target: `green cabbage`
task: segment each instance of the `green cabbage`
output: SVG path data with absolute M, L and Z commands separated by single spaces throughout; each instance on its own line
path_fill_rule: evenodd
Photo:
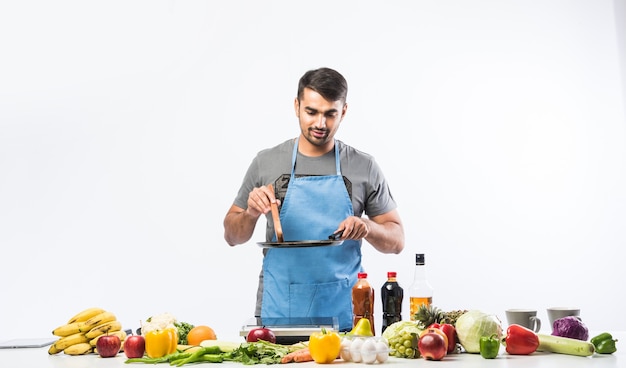
M 480 353 L 480 338 L 484 336 L 491 336 L 495 333 L 499 339 L 502 338 L 502 328 L 500 320 L 494 315 L 487 314 L 477 310 L 471 310 L 461 315 L 457 320 L 455 327 L 460 344 L 461 344 L 467 353 Z
M 382 335 L 385 339 L 389 340 L 396 336 L 402 335 L 405 333 L 415 333 L 418 335 L 423 331 L 420 329 L 415 321 L 398 321 L 388 326 L 385 330 Z

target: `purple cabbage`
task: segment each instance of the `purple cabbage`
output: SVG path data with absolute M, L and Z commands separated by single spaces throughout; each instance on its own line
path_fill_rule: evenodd
M 553 330 L 552 335 L 557 336 L 564 337 L 586 341 L 589 336 L 588 328 L 586 326 L 581 320 L 574 316 L 568 316 L 555 320 L 553 323 Z

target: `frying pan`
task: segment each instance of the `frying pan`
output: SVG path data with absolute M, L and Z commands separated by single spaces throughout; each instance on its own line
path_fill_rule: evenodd
M 344 240 L 306 240 L 302 241 L 297 241 L 275 242 L 258 242 L 257 244 L 262 248 L 303 248 L 308 247 L 331 246 L 337 246 L 342 244 Z
M 306 247 L 329 246 L 335 246 L 340 245 L 344 242 L 340 238 L 344 232 L 340 230 L 340 232 L 332 234 L 328 237 L 328 240 L 306 240 L 302 241 L 272 242 L 261 242 L 257 243 L 260 247 L 265 248 L 301 248 Z
M 301 248 L 306 247 L 329 246 L 335 246 L 343 244 L 343 240 L 339 240 L 343 232 L 332 234 L 328 237 L 328 240 L 315 240 L 293 241 L 284 241 L 282 229 L 280 222 L 279 212 L 276 203 L 271 203 L 271 210 L 277 242 L 257 242 L 258 245 L 263 248 Z M 274 192 L 273 185 L 269 184 L 268 188 Z

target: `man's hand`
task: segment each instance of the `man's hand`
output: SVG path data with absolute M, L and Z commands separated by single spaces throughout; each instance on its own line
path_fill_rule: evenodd
M 338 227 L 338 231 L 344 231 L 340 239 L 345 240 L 349 239 L 356 240 L 360 240 L 366 237 L 369 233 L 370 229 L 364 218 L 359 217 L 355 216 L 350 216 L 340 223 Z
M 335 233 L 344 230 L 340 240 L 346 240 L 350 239 L 357 240 L 364 239 L 380 252 L 398 254 L 404 249 L 404 232 L 402 223 L 398 213 L 395 209 L 384 214 L 367 218 L 363 218 L 354 216 L 350 216 L 340 223 Z
M 280 201 L 276 199 L 273 192 L 266 186 L 255 188 L 249 193 L 247 204 L 249 208 L 245 209 L 232 205 L 225 217 L 224 222 L 224 229 L 225 227 L 224 237 L 227 243 L 232 246 L 245 243 L 251 238 L 257 221 L 262 214 L 266 214 L 271 211 L 270 203 L 273 201 L 279 205 Z
M 274 202 L 280 205 L 280 201 L 275 198 L 274 192 L 270 190 L 267 186 L 262 186 L 253 189 L 249 194 L 248 200 L 247 202 L 248 206 L 247 211 L 249 215 L 258 218 L 261 214 L 266 214 L 272 210 L 270 204 Z

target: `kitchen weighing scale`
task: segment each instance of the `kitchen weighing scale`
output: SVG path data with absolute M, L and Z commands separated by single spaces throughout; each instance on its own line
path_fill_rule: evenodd
M 58 337 L 44 337 L 40 338 L 19 338 L 0 342 L 0 349 L 17 348 L 38 348 L 48 346 L 52 344 L 58 340 Z
M 339 331 L 337 317 L 301 317 L 279 318 L 264 318 L 256 317 L 248 320 L 242 327 L 240 334 L 245 340 L 251 329 L 263 327 L 271 330 L 276 335 L 276 343 L 288 345 L 308 341 L 311 334 L 315 332 L 320 332 L 323 327 L 328 331 Z

